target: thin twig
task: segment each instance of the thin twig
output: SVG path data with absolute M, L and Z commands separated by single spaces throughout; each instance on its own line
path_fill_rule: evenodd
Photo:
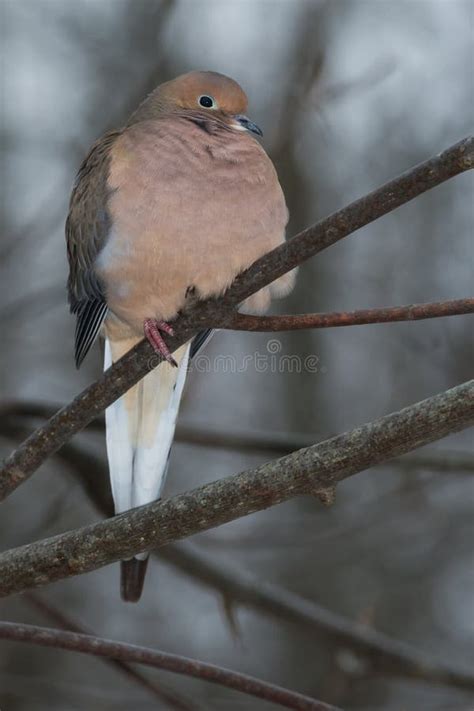
M 172 352 L 202 329 L 213 326 L 225 328 L 236 307 L 249 296 L 311 257 L 357 230 L 450 178 L 474 167 L 474 138 L 468 137 L 431 159 L 415 167 L 388 183 L 300 233 L 281 246 L 268 253 L 237 277 L 222 298 L 195 302 L 174 321 L 175 336 L 169 339 L 168 344 Z M 82 429 L 95 417 L 160 362 L 148 342 L 142 341 L 97 380 L 35 432 L 8 457 L 0 471 L 0 501 L 6 497 L 20 485 L 50 456 L 56 451 L 74 434 Z
M 29 643 L 124 661 L 138 663 L 218 684 L 258 698 L 267 700 L 284 707 L 301 711 L 339 711 L 335 707 L 244 674 L 193 659 L 148 648 L 110 640 L 90 635 L 18 623 L 0 622 L 0 638 Z
M 395 307 L 378 308 L 346 312 L 318 313 L 307 314 L 258 316 L 239 313 L 235 314 L 224 328 L 229 330 L 267 332 L 340 327 L 358 325 L 420 320 L 474 313 L 474 297 L 455 300 L 418 304 Z
M 180 698 L 160 685 L 152 681 L 126 661 L 106 656 L 105 661 L 137 683 L 140 686 L 152 694 L 157 700 L 178 711 L 192 711 L 196 709 L 196 706 Z M 24 595 L 30 605 L 49 618 L 53 623 L 66 630 L 80 634 L 90 636 L 90 632 L 79 625 L 63 612 L 60 611 L 34 593 L 29 592 Z
M 243 473 L 207 484 L 189 492 L 128 511 L 110 519 L 0 554 L 0 597 L 93 570 L 115 561 L 168 544 L 279 503 L 298 495 L 311 493 L 323 499 L 332 493 L 336 484 L 349 476 L 465 428 L 474 423 L 474 379 L 442 393 L 316 445 L 296 452 Z

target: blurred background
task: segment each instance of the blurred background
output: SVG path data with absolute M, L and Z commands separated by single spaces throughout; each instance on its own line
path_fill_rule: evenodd
M 264 145 L 277 167 L 291 213 L 290 235 L 469 134 L 474 115 L 473 54 L 474 5 L 471 0 L 333 0 L 329 1 L 249 0 L 0 0 L 3 45 L 1 138 L 3 147 L 0 253 L 0 445 L 4 455 L 58 404 L 66 403 L 101 372 L 101 353 L 97 346 L 78 373 L 73 362 L 74 319 L 67 312 L 65 285 L 67 270 L 63 225 L 74 175 L 90 144 L 108 128 L 120 126 L 139 101 L 157 84 L 193 68 L 217 70 L 238 79 L 250 97 L 250 116 L 264 129 Z M 239 583 L 250 574 L 256 585 L 269 582 L 461 668 L 472 666 L 474 643 L 473 457 L 467 432 L 446 439 L 412 456 L 354 477 L 339 488 L 335 505 L 327 509 L 311 498 L 301 498 L 219 528 L 162 551 L 151 561 L 143 599 L 135 606 L 120 602 L 117 565 L 0 602 L 1 618 L 55 626 L 58 612 L 100 635 L 153 646 L 235 668 L 355 711 L 467 711 L 474 708 L 472 693 L 376 671 L 362 654 L 311 627 L 239 602 Z M 316 442 L 472 378 L 473 338 L 471 316 L 437 320 L 285 334 L 217 334 L 188 379 L 166 490 L 168 496 L 256 465 L 305 442 Z M 281 312 L 345 310 L 465 297 L 472 291 L 473 176 L 465 173 L 342 241 L 302 267 L 294 294 L 274 307 Z M 0 704 L 3 711 L 95 709 L 174 708 L 101 660 L 4 642 L 0 644 Z M 96 425 L 84 432 L 2 505 L 1 544 L 3 550 L 98 520 L 109 505 L 103 432 Z M 201 682 L 147 670 L 142 672 L 194 709 L 269 709 L 277 707 Z

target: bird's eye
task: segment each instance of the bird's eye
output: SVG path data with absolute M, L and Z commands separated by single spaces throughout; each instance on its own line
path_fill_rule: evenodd
M 201 97 L 200 95 L 198 102 L 202 107 L 207 108 L 214 108 L 215 104 L 214 99 L 211 97 L 207 95 L 202 95 Z

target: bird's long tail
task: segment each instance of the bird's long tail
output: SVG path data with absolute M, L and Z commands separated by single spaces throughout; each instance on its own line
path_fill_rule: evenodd
M 147 375 L 106 410 L 106 438 L 111 484 L 116 514 L 147 503 L 159 498 L 165 480 L 178 411 L 187 371 L 189 356 L 189 345 L 184 345 L 174 355 L 179 367 L 163 363 Z M 124 600 L 136 602 L 141 596 L 148 557 L 146 553 L 122 562 L 121 567 L 121 595 Z M 109 367 L 134 345 L 136 341 L 112 341 L 106 338 L 105 346 L 104 369 Z

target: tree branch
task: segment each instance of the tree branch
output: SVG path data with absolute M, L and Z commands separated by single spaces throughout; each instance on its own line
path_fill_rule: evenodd
M 110 657 L 106 657 L 105 661 L 125 675 L 147 691 L 152 694 L 155 699 L 164 704 L 178 711 L 193 711 L 196 707 L 190 703 L 179 697 L 172 692 L 152 681 L 126 661 Z M 83 635 L 91 636 L 89 632 L 63 613 L 41 598 L 33 593 L 26 593 L 25 597 L 29 604 L 42 614 L 48 617 L 51 621 L 65 630 Z
M 348 206 L 308 228 L 255 262 L 251 267 L 238 276 L 224 296 L 193 304 L 174 321 L 175 336 L 169 339 L 170 350 L 175 350 L 199 331 L 210 326 L 225 328 L 238 304 L 261 288 L 316 254 L 364 226 L 456 175 L 474 167 L 474 138 L 468 137 L 431 159 L 415 167 L 371 193 L 355 201 Z M 0 471 L 0 500 L 4 499 L 30 476 L 44 461 L 116 399 L 137 382 L 159 362 L 148 342 L 142 341 L 91 385 L 35 432 L 8 457 Z
M 242 604 L 273 616 L 279 621 L 283 619 L 298 623 L 320 635 L 325 635 L 330 645 L 349 649 L 364 660 L 364 676 L 370 673 L 401 676 L 462 689 L 474 691 L 474 676 L 459 669 L 451 667 L 424 653 L 366 626 L 343 617 L 278 585 L 259 580 L 249 573 L 213 560 L 192 548 L 174 545 L 161 548 L 158 557 L 205 585 L 215 590 L 234 605 Z M 71 442 L 61 450 L 61 458 L 71 466 L 99 511 L 109 516 L 114 512 L 108 485 L 100 486 L 100 482 L 106 482 L 106 469 L 103 461 L 96 455 L 88 454 L 85 461 L 83 452 Z M 310 446 L 309 435 L 302 435 L 291 441 L 287 435 L 257 435 L 252 441 L 249 433 L 241 433 L 242 443 L 224 433 L 216 439 L 219 446 L 230 447 L 250 445 L 258 450 L 267 449 L 284 453 L 303 446 Z M 443 451 L 438 458 L 437 453 L 431 454 L 405 455 L 398 463 L 409 468 L 422 466 L 441 469 L 447 466 L 462 471 L 467 467 L 472 470 L 473 458 Z M 42 404 L 36 407 L 14 404 L 2 409 L 2 414 L 47 416 L 49 409 Z M 185 441 L 189 433 L 200 444 L 215 446 L 213 430 L 184 431 Z
M 181 495 L 134 509 L 104 521 L 8 551 L 0 555 L 0 597 L 93 570 L 105 565 L 195 534 L 277 504 L 298 495 L 311 493 L 325 500 L 332 492 L 336 484 L 351 475 L 467 427 L 474 422 L 474 379 L 454 388 L 333 438 L 234 476 L 213 482 Z
M 0 622 L 0 638 L 16 641 L 24 642 L 118 660 L 138 663 L 211 682 L 298 711 L 341 711 L 335 707 L 249 676 L 196 660 L 140 646 L 110 640 L 90 635 L 18 623 Z
M 327 328 L 357 325 L 419 320 L 474 313 L 474 298 L 465 298 L 456 300 L 444 301 L 394 307 L 378 308 L 346 312 L 318 313 L 306 314 L 259 316 L 236 313 L 224 328 L 229 330 L 267 332 L 273 332 L 294 330 Z

